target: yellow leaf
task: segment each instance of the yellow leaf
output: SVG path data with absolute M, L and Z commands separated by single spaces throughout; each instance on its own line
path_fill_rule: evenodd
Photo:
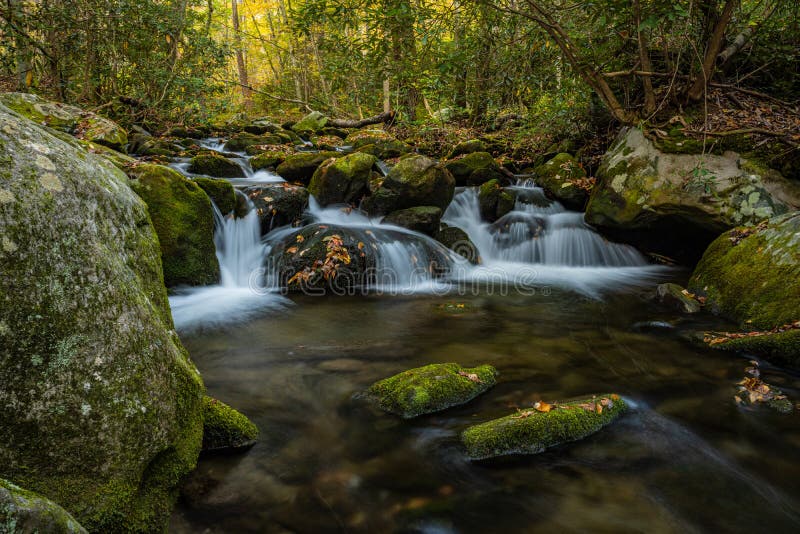
M 298 251 L 298 247 L 294 246 L 287 249 L 286 248 L 286 253 L 289 254 L 294 254 Z
M 296 241 L 299 243 L 300 243 L 304 242 L 304 238 L 303 236 L 298 234 L 296 237 Z

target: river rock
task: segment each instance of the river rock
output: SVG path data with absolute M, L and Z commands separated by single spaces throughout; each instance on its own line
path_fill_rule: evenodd
M 313 111 L 292 126 L 291 129 L 299 135 L 307 137 L 320 130 L 326 126 L 328 119 L 325 115 L 317 111 Z
M 415 155 L 403 158 L 392 168 L 372 196 L 364 200 L 364 208 L 373 215 L 387 214 L 393 211 L 418 206 L 435 206 L 445 210 L 453 198 L 455 190 L 455 181 L 451 173 L 437 162 L 424 156 Z
M 408 153 L 412 151 L 411 146 L 399 140 L 384 130 L 378 129 L 366 129 L 356 131 L 348 135 L 342 143 L 346 146 L 351 146 L 354 150 L 370 154 L 381 160 L 392 159 Z
M 340 137 L 333 135 L 315 135 L 310 137 L 310 141 L 313 145 L 313 146 L 319 150 L 331 151 L 342 147 L 344 141 Z
M 277 151 L 264 151 L 253 157 L 250 161 L 251 168 L 255 171 L 263 170 L 265 169 L 274 171 L 279 165 L 285 161 L 288 156 L 287 152 L 283 150 Z
M 193 180 L 208 196 L 214 203 L 221 214 L 225 215 L 231 213 L 236 208 L 236 194 L 233 186 L 228 180 L 205 177 L 194 177 Z
M 451 407 L 464 404 L 486 391 L 496 384 L 497 370 L 489 364 L 473 368 L 465 368 L 455 363 L 441 363 L 408 370 L 375 383 L 365 392 L 366 397 L 374 401 L 381 409 L 407 419 L 430 413 L 441 411 Z
M 303 187 L 286 184 L 275 184 L 271 185 L 254 186 L 244 189 L 243 193 L 252 201 L 257 212 L 261 223 L 261 232 L 264 236 L 273 229 L 283 226 L 296 224 L 301 218 L 308 206 L 309 192 Z
M 48 101 L 36 95 L 24 93 L 0 93 L 0 104 L 4 105 L 23 116 L 35 122 L 73 135 L 78 138 L 109 147 L 116 150 L 123 151 L 128 142 L 127 134 L 124 129 L 112 121 L 94 113 L 85 111 L 77 107 L 61 103 Z
M 452 159 L 462 155 L 478 152 L 487 152 L 487 146 L 481 139 L 471 139 L 469 140 L 463 141 L 454 146 L 447 158 L 448 159 Z
M 158 238 L 144 202 L 130 189 L 126 175 L 108 162 L 57 139 L 45 129 L 0 105 L 0 202 L 0 346 L 0 405 L 5 407 L 0 416 L 0 462 L 3 478 L 56 502 L 91 532 L 156 532 L 165 530 L 180 479 L 195 466 L 202 439 L 202 381 L 175 333 L 163 280 Z
M 241 132 L 231 137 L 224 145 L 225 151 L 236 152 L 244 152 L 248 147 L 264 145 L 283 145 L 286 141 L 284 138 L 276 134 L 262 135 L 255 135 L 251 133 Z
M 296 182 L 308 185 L 318 167 L 328 159 L 342 157 L 342 153 L 331 151 L 324 151 L 320 152 L 312 152 L 300 153 L 288 156 L 276 169 L 277 174 L 289 182 Z
M 446 226 L 442 223 L 442 227 L 434 238 L 449 249 L 460 255 L 473 264 L 479 264 L 481 261 L 479 251 L 466 232 L 460 228 L 453 226 Z
M 674 283 L 664 283 L 657 286 L 655 294 L 656 300 L 660 303 L 678 310 L 684 313 L 692 314 L 701 311 L 701 304 L 695 299 L 688 295 L 684 288 Z
M 499 166 L 489 152 L 474 152 L 450 160 L 445 163 L 445 167 L 449 170 L 454 177 L 457 185 L 468 186 L 475 186 L 480 185 L 492 180 L 505 181 L 506 177 Z
M 198 184 L 170 168 L 158 165 L 145 164 L 132 167 L 130 171 L 131 187 L 147 204 L 149 213 L 159 238 L 165 283 L 168 288 L 183 285 L 207 285 L 219 282 L 220 272 L 213 239 L 214 227 L 213 209 L 209 197 Z
M 243 127 L 243 130 L 248 133 L 259 135 L 267 133 L 275 133 L 281 131 L 282 129 L 280 125 L 272 122 L 269 119 L 264 118 L 260 119 L 256 119 L 249 124 Z
M 374 156 L 362 153 L 355 153 L 337 159 L 333 158 L 327 160 L 318 167 L 314 173 L 309 185 L 309 193 L 314 196 L 323 207 L 331 204 L 357 204 L 367 191 L 370 178 L 373 172 L 373 168 L 377 160 Z
M 503 217 L 514 209 L 516 201 L 516 195 L 514 191 L 508 190 L 503 188 L 499 180 L 493 179 L 480 186 L 478 196 L 480 214 L 483 219 L 488 222 L 493 222 Z
M 169 128 L 161 135 L 164 137 L 172 137 L 186 139 L 201 139 L 206 136 L 208 132 L 195 127 L 189 127 L 181 125 L 177 125 Z
M 405 228 L 431 236 L 435 236 L 439 230 L 440 223 L 443 213 L 440 208 L 433 206 L 418 206 L 393 212 L 383 218 L 382 223 L 387 224 L 391 224 Z
M 257 441 L 259 430 L 247 417 L 219 400 L 206 396 L 203 400 L 203 436 L 202 451 L 207 452 L 234 452 L 241 451 L 251 448 Z
M 541 403 L 536 407 L 470 427 L 462 433 L 462 441 L 471 460 L 479 460 L 508 455 L 531 454 L 541 453 L 549 448 L 588 437 L 614 421 L 627 410 L 627 406 L 623 399 L 612 393 L 579 400 L 549 405 Z
M 48 499 L 33 492 L 27 491 L 5 480 L 0 479 L 0 531 L 10 534 L 22 533 L 63 534 L 86 534 L 86 530 L 66 511 L 62 507 Z
M 574 157 L 566 153 L 560 153 L 545 163 L 535 168 L 536 183 L 547 191 L 569 209 L 579 210 L 583 209 L 589 196 L 588 191 L 578 185 L 577 181 L 586 179 L 586 172 Z
M 204 152 L 192 158 L 188 170 L 190 173 L 222 178 L 237 178 L 246 176 L 243 169 L 236 163 L 216 152 Z
M 753 224 L 800 206 L 800 185 L 788 181 L 776 172 L 759 166 L 730 151 L 723 155 L 673 154 L 661 152 L 636 128 L 623 130 L 616 142 L 604 157 L 586 212 L 586 221 L 613 236 L 633 242 L 651 251 L 688 259 L 696 259 L 714 238 L 724 231 L 739 225 Z

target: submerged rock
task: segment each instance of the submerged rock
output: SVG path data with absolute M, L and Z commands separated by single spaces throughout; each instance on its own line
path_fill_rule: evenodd
M 589 196 L 587 190 L 579 186 L 579 180 L 586 180 L 586 172 L 574 157 L 566 153 L 561 153 L 535 169 L 536 183 L 547 191 L 569 209 L 582 210 Z
M 46 130 L 0 105 L 0 202 L 0 385 L 0 454 L 2 477 L 58 503 L 91 532 L 156 532 L 165 530 L 180 479 L 195 466 L 202 439 L 202 381 L 175 333 L 163 279 L 158 238 L 144 202 L 130 189 L 126 175 L 108 162 L 57 139 Z
M 328 159 L 342 157 L 342 153 L 330 151 L 325 151 L 321 152 L 316 152 L 300 153 L 288 156 L 284 161 L 277 166 L 276 173 L 289 182 L 296 182 L 308 185 L 318 167 Z
M 213 240 L 214 226 L 213 210 L 209 197 L 198 184 L 170 168 L 158 165 L 146 164 L 130 168 L 131 188 L 147 203 L 149 213 L 159 238 L 165 285 L 171 287 L 182 285 L 209 285 L 219 281 L 220 271 Z
M 327 160 L 318 167 L 314 173 L 309 185 L 309 193 L 315 197 L 321 206 L 326 206 L 332 204 L 358 204 L 363 195 L 368 191 L 368 184 L 373 172 L 373 167 L 377 161 L 376 157 L 363 153 L 355 153 L 337 159 L 333 158 Z
M 374 400 L 381 409 L 408 419 L 421 415 L 440 411 L 466 403 L 483 393 L 496 384 L 497 370 L 489 364 L 473 368 L 464 368 L 455 363 L 441 363 L 408 370 L 375 383 L 366 392 L 366 397 Z
M 514 209 L 517 195 L 512 191 L 503 188 L 499 180 L 493 179 L 480 186 L 478 196 L 479 208 L 482 219 L 488 222 L 493 222 L 503 217 Z
M 695 299 L 682 287 L 673 283 L 665 283 L 657 285 L 655 295 L 658 302 L 676 309 L 681 312 L 691 314 L 701 311 L 701 304 Z
M 221 214 L 225 215 L 233 211 L 236 206 L 236 194 L 233 186 L 228 180 L 203 177 L 196 177 L 192 179 L 208 196 L 214 203 L 219 210 Z
M 612 393 L 579 400 L 549 405 L 541 402 L 537 407 L 470 427 L 462 433 L 462 439 L 470 459 L 478 460 L 508 455 L 529 454 L 536 454 L 555 446 L 590 436 L 617 419 L 628 408 L 623 399 Z
M 452 175 L 439 163 L 424 156 L 408 156 L 397 163 L 389 172 L 374 194 L 364 200 L 364 207 L 370 214 L 379 215 L 402 209 L 418 206 L 435 206 L 441 209 L 445 210 L 453 198 L 455 190 L 455 181 Z
M 393 212 L 383 218 L 382 223 L 387 224 L 391 224 L 428 235 L 433 236 L 438 233 L 440 223 L 443 213 L 440 208 L 433 206 L 418 206 Z
M 292 225 L 299 221 L 308 206 L 309 194 L 305 188 L 298 186 L 292 186 L 288 184 L 277 184 L 273 185 L 253 186 L 243 190 L 244 194 L 252 201 L 260 219 L 262 235 L 266 235 L 272 229 L 287 225 Z
M 454 177 L 457 185 L 468 186 L 475 186 L 483 184 L 491 180 L 495 180 L 502 181 L 506 180 L 506 175 L 502 172 L 500 167 L 489 153 L 485 152 L 473 152 L 463 156 L 452 159 L 446 162 L 445 166 L 451 173 Z
M 224 178 L 236 178 L 245 176 L 243 169 L 236 163 L 216 152 L 205 152 L 192 157 L 188 170 L 190 173 L 215 177 Z
M 723 155 L 705 154 L 670 154 L 661 152 L 636 128 L 624 131 L 604 158 L 586 212 L 586 221 L 613 236 L 636 243 L 648 250 L 693 261 L 719 233 L 736 226 L 756 223 L 800 206 L 800 185 L 788 181 L 775 171 L 764 168 L 729 151 Z
M 206 396 L 203 400 L 203 438 L 202 451 L 207 452 L 232 452 L 245 450 L 252 447 L 257 441 L 259 430 L 247 417 L 219 400 Z
M 5 480 L 0 479 L 0 531 L 10 534 L 22 533 L 51 534 L 86 534 L 86 530 L 66 511 L 62 507 L 48 499 L 33 492 L 27 491 Z

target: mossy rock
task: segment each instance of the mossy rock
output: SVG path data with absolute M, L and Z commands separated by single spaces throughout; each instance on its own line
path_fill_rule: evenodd
M 169 127 L 162 135 L 164 137 L 172 137 L 186 139 L 192 139 L 194 140 L 201 139 L 205 136 L 206 132 L 194 127 L 191 127 L 180 125 Z
M 480 255 L 477 247 L 471 240 L 466 232 L 460 228 L 453 226 L 446 226 L 442 225 L 443 226 L 435 236 L 435 239 L 449 249 L 460 255 L 473 264 L 477 264 L 481 263 Z
M 459 143 L 455 146 L 447 157 L 447 159 L 452 159 L 462 155 L 478 152 L 488 152 L 486 143 L 479 139 L 471 139 Z
M 322 163 L 315 171 L 309 185 L 309 193 L 314 196 L 322 206 L 341 203 L 358 203 L 363 195 L 367 192 L 368 183 L 377 159 L 373 156 L 361 153 L 355 153 L 339 158 L 331 158 Z
M 391 224 L 431 236 L 437 235 L 439 229 L 440 223 L 443 213 L 440 208 L 433 206 L 416 206 L 418 207 L 408 208 L 390 213 L 382 220 L 382 224 Z
M 297 134 L 303 136 L 309 136 L 325 127 L 328 121 L 328 117 L 317 111 L 313 111 L 291 126 L 291 130 Z
M 382 409 L 407 419 L 430 413 L 436 412 L 467 403 L 496 384 L 497 370 L 489 364 L 471 368 L 465 368 L 455 363 L 441 363 L 408 370 L 377 382 L 366 391 L 367 398 L 372 399 Z
M 262 236 L 268 234 L 272 229 L 287 225 L 295 224 L 301 219 L 304 212 L 308 208 L 309 193 L 305 188 L 298 186 L 292 186 L 281 184 L 272 185 L 254 186 L 244 189 L 243 193 L 251 200 L 259 216 Z
M 494 222 L 506 215 L 514 209 L 516 202 L 516 192 L 503 188 L 499 180 L 493 179 L 480 186 L 478 195 L 479 209 L 482 219 L 488 222 Z
M 196 177 L 192 180 L 208 195 L 222 215 L 230 214 L 236 208 L 236 194 L 233 186 L 228 180 L 205 177 Z
M 586 178 L 585 171 L 574 157 L 566 153 L 560 153 L 534 170 L 537 185 L 542 187 L 568 208 L 582 211 L 590 195 L 586 190 L 578 186 L 574 181 Z
M 165 283 L 168 288 L 183 285 L 207 285 L 219 282 L 220 272 L 213 239 L 214 227 L 213 209 L 209 197 L 199 185 L 171 168 L 146 163 L 132 168 L 129 172 L 133 189 L 147 204 L 149 213 L 159 238 Z
M 245 132 L 257 135 L 268 133 L 272 134 L 282 130 L 280 125 L 272 122 L 268 119 L 257 119 L 242 128 Z
M 365 146 L 391 142 L 397 140 L 394 136 L 382 129 L 370 128 L 372 129 L 365 129 L 357 130 L 349 134 L 344 140 L 344 145 L 352 147 L 354 149 L 358 149 Z
M 355 151 L 372 155 L 381 160 L 386 160 L 396 158 L 402 156 L 411 152 L 412 148 L 405 143 L 396 139 L 390 139 L 392 140 L 378 141 L 375 144 L 363 145 L 356 149 Z
M 245 152 L 250 146 L 273 145 L 281 145 L 286 142 L 284 138 L 276 134 L 272 134 L 260 136 L 245 132 L 241 132 L 233 136 L 225 143 L 224 147 L 225 151 L 236 152 Z
M 505 181 L 506 177 L 499 166 L 489 152 L 474 152 L 450 160 L 445 163 L 445 167 L 453 174 L 457 185 L 474 186 L 480 185 L 492 180 Z
M 681 312 L 689 314 L 698 313 L 701 309 L 701 305 L 697 300 L 684 293 L 684 288 L 679 285 L 672 283 L 665 283 L 657 285 L 655 293 L 655 297 L 658 302 Z
M 264 151 L 252 158 L 250 161 L 251 168 L 255 171 L 264 170 L 264 169 L 275 170 L 279 165 L 285 161 L 288 155 L 285 151 Z
M 338 158 L 343 156 L 344 154 L 332 151 L 325 151 L 321 152 L 314 152 L 298 153 L 287 157 L 276 169 L 277 174 L 289 182 L 294 182 L 301 183 L 307 186 L 310 182 L 316 170 L 322 163 L 331 158 Z
M 418 206 L 436 206 L 444 211 L 452 200 L 455 190 L 455 181 L 451 173 L 439 163 L 424 156 L 412 155 L 400 160 L 389 172 L 373 195 L 365 199 L 364 206 L 369 213 L 377 215 L 390 213 L 402 209 Z
M 202 381 L 174 330 L 162 273 L 159 240 L 144 201 L 130 189 L 126 175 L 107 161 L 54 137 L 50 132 L 0 105 L 0 273 L 0 405 L 15 407 L 0 411 L 0 454 L 3 477 L 60 505 L 91 532 L 160 532 L 166 529 L 181 478 L 195 467 L 202 440 Z
M 255 444 L 259 435 L 259 430 L 247 417 L 219 400 L 206 396 L 203 400 L 203 438 L 202 451 L 207 452 L 232 452 L 246 450 Z
M 710 346 L 715 349 L 740 352 L 757 355 L 778 365 L 782 365 L 796 369 L 800 369 L 800 329 L 792 329 L 781 332 L 771 333 L 763 335 L 734 338 Z
M 106 146 L 100 145 L 84 139 L 78 139 L 71 135 L 59 130 L 51 129 L 52 135 L 69 144 L 75 147 L 104 158 L 113 164 L 119 169 L 124 170 L 130 165 L 136 161 L 136 159 Z
M 191 159 L 188 171 L 194 174 L 223 178 L 237 178 L 246 176 L 243 169 L 236 163 L 216 152 L 205 152 L 197 155 Z
M 33 492 L 27 491 L 5 480 L 0 479 L 0 532 L 11 534 L 22 533 L 51 534 L 86 534 L 86 530 L 66 511 L 59 505 Z
M 330 151 L 335 150 L 343 145 L 343 141 L 340 137 L 332 135 L 315 135 L 310 137 L 310 141 L 313 145 L 313 146 L 319 150 Z
M 471 460 L 479 460 L 508 455 L 533 454 L 541 453 L 549 448 L 588 437 L 614 421 L 626 411 L 627 406 L 624 400 L 617 395 L 605 394 L 579 400 L 555 404 L 545 413 L 534 408 L 470 427 L 462 433 L 462 441 Z

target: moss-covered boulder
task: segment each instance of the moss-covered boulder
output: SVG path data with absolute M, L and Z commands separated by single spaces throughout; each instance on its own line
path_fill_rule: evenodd
M 307 137 L 325 127 L 329 119 L 323 114 L 317 111 L 313 111 L 292 126 L 291 129 L 299 135 Z
M 304 152 L 288 156 L 276 169 L 277 174 L 289 182 L 296 182 L 308 185 L 318 167 L 328 159 L 342 157 L 344 154 L 332 151 L 324 151 L 322 152 Z
M 311 136 L 310 141 L 313 145 L 313 146 L 319 150 L 330 151 L 335 150 L 343 146 L 343 138 L 333 135 L 316 135 Z
M 0 103 L 32 121 L 73 135 L 78 138 L 82 139 L 117 150 L 124 150 L 128 142 L 127 134 L 124 129 L 112 121 L 94 113 L 85 111 L 74 106 L 46 100 L 36 95 L 24 93 L 0 93 Z
M 192 179 L 208 196 L 214 203 L 221 214 L 225 215 L 234 211 L 236 204 L 236 193 L 232 184 L 228 180 L 205 177 L 196 177 Z
M 278 134 L 256 135 L 245 132 L 240 132 L 227 140 L 224 146 L 224 151 L 237 152 L 245 152 L 250 146 L 273 145 L 281 145 L 285 143 L 286 139 Z
M 372 400 L 382 409 L 407 419 L 430 413 L 436 412 L 467 403 L 496 384 L 497 370 L 489 364 L 471 368 L 465 368 L 455 363 L 441 363 L 408 370 L 374 383 L 366 392 L 366 397 Z
M 587 202 L 589 195 L 586 185 L 586 172 L 574 157 L 566 153 L 560 153 L 545 163 L 535 168 L 536 183 L 547 191 L 569 209 L 582 210 Z
M 382 223 L 395 225 L 431 236 L 435 236 L 439 230 L 440 223 L 443 213 L 440 208 L 433 206 L 416 206 L 418 207 L 408 208 L 392 212 L 382 219 Z
M 66 511 L 60 506 L 52 501 L 33 492 L 27 491 L 5 480 L 0 479 L 0 532 L 11 534 L 24 533 L 47 534 L 86 534 L 86 530 Z
M 177 125 L 169 128 L 161 135 L 164 137 L 172 137 L 184 139 L 202 139 L 208 132 L 198 128 L 189 126 Z
M 246 450 L 255 444 L 259 435 L 259 430 L 247 417 L 219 400 L 206 396 L 203 400 L 203 434 L 202 451 L 207 452 L 232 452 Z
M 450 160 L 445 163 L 446 168 L 453 174 L 457 185 L 472 186 L 477 186 L 492 180 L 503 181 L 507 179 L 500 167 L 489 153 L 485 152 L 474 152 Z
M 181 477 L 194 468 L 202 440 L 202 381 L 175 333 L 163 280 L 158 238 L 144 203 L 130 188 L 124 173 L 103 159 L 60 141 L 45 129 L 0 105 L 0 273 L 0 406 L 0 464 L 3 477 L 62 506 L 90 532 L 152 532 L 165 530 Z
M 384 130 L 378 129 L 365 129 L 358 130 L 348 135 L 344 140 L 343 145 L 352 147 L 355 151 L 367 153 L 374 156 L 381 160 L 392 159 L 408 153 L 412 151 L 412 147 L 406 143 L 397 139 L 392 135 Z
M 279 165 L 285 161 L 288 156 L 287 152 L 282 150 L 278 151 L 273 151 L 264 151 L 255 156 L 250 160 L 250 164 L 253 171 L 266 170 L 275 170 Z
M 216 152 L 209 151 L 198 154 L 191 159 L 188 172 L 195 174 L 223 178 L 237 178 L 246 176 L 243 169 L 235 162 L 228 159 L 221 154 Z
M 549 448 L 588 437 L 614 421 L 627 410 L 627 405 L 623 399 L 612 393 L 569 402 L 548 404 L 540 402 L 529 410 L 521 410 L 514 414 L 470 427 L 462 433 L 462 441 L 471 460 L 479 460 L 508 455 L 535 454 L 542 452 Z
M 487 152 L 487 145 L 481 139 L 471 139 L 469 140 L 463 141 L 455 145 L 447 157 L 447 159 L 452 159 L 460 156 L 477 152 Z
M 322 206 L 341 203 L 358 203 L 363 195 L 367 192 L 369 180 L 372 175 L 374 166 L 377 160 L 374 156 L 362 153 L 355 153 L 337 159 L 333 158 L 326 160 L 315 171 L 309 185 L 309 191 Z
M 702 309 L 700 303 L 686 290 L 678 284 L 670 283 L 665 283 L 657 285 L 655 293 L 655 298 L 658 302 L 681 312 L 690 314 L 699 312 Z
M 364 206 L 367 211 L 372 214 L 387 214 L 397 210 L 418 206 L 435 206 L 445 210 L 453 198 L 455 190 L 455 180 L 448 170 L 436 161 L 424 156 L 413 155 L 401 159 L 389 172 L 383 181 L 371 196 L 365 199 Z
M 275 133 L 281 131 L 282 129 L 280 125 L 265 118 L 254 120 L 249 124 L 243 127 L 243 131 L 258 135 L 269 133 Z
M 460 255 L 473 264 L 479 264 L 481 261 L 479 251 L 466 232 L 460 228 L 453 226 L 446 226 L 442 223 L 442 227 L 434 238 L 449 249 Z
M 173 139 L 165 138 L 157 138 L 152 136 L 139 133 L 135 133 L 131 135 L 127 152 L 141 156 L 152 156 L 173 157 L 180 153 L 184 148 Z
M 488 222 L 494 222 L 510 212 L 514 209 L 516 202 L 516 196 L 515 192 L 502 187 L 499 180 L 495 179 L 487 182 L 480 186 L 478 195 L 479 209 L 482 219 Z
M 301 218 L 308 206 L 309 192 L 303 187 L 286 184 L 254 186 L 244 189 L 243 193 L 252 201 L 260 219 L 262 235 L 266 235 L 272 229 L 287 225 L 295 225 Z
M 723 155 L 671 154 L 661 152 L 637 129 L 629 129 L 623 132 L 604 158 L 586 212 L 586 221 L 615 237 L 634 242 L 651 251 L 695 260 L 721 232 L 736 226 L 756 223 L 800 206 L 800 185 L 790 182 L 774 171 L 760 167 L 732 152 Z
M 150 164 L 144 164 L 130 168 L 131 187 L 147 204 L 148 210 L 159 239 L 165 284 L 168 288 L 183 285 L 207 285 L 219 282 L 220 272 L 213 239 L 214 227 L 213 209 L 209 197 L 199 185 L 171 168 Z

